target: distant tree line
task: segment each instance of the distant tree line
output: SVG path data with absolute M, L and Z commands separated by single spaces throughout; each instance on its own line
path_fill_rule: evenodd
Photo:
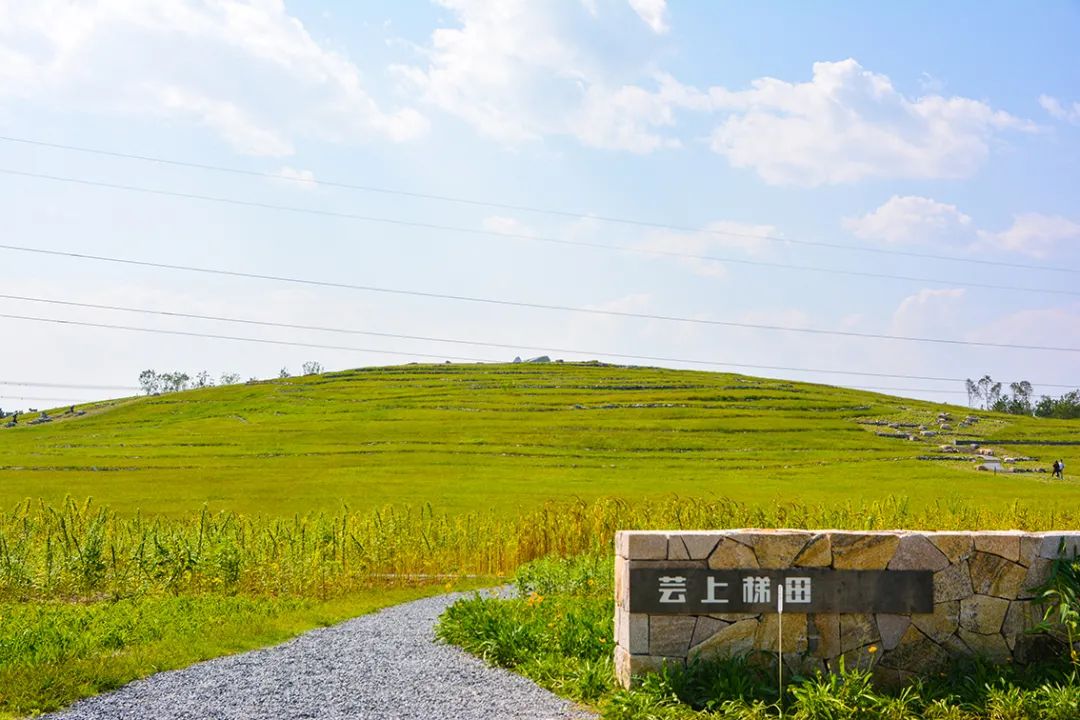
M 1012 414 L 1062 419 L 1080 419 L 1080 390 L 1074 390 L 1055 398 L 1048 395 L 1041 395 L 1036 401 L 1032 384 L 1026 380 L 1010 383 L 1006 393 L 1001 382 L 995 382 L 989 374 L 977 380 L 969 379 L 965 382 L 969 407 L 980 407 L 987 410 Z
M 163 394 L 208 387 L 234 385 L 241 382 L 241 375 L 237 373 L 224 373 L 215 381 L 207 371 L 200 371 L 193 376 L 184 371 L 161 372 L 148 368 L 140 373 L 138 379 L 142 392 L 147 395 Z M 309 361 L 302 364 L 302 374 L 307 375 L 322 374 L 323 368 L 320 363 Z M 279 377 L 283 378 L 292 377 L 287 368 L 282 368 Z M 258 378 L 250 378 L 247 382 L 257 382 Z

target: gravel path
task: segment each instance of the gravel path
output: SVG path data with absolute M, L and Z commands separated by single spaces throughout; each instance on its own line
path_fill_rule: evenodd
M 433 626 L 440 613 L 462 594 L 449 594 L 396 606 L 330 627 L 311 631 L 281 645 L 200 663 L 181 670 L 160 673 L 128 685 L 114 692 L 80 701 L 67 710 L 47 717 L 57 720 L 205 720 L 376 719 L 425 719 L 471 720 L 502 718 L 534 720 L 593 717 L 514 673 L 490 667 L 459 649 L 435 643 Z

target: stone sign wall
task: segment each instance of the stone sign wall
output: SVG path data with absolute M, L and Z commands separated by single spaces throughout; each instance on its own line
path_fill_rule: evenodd
M 735 530 L 702 532 L 623 531 L 616 534 L 615 595 L 615 663 L 620 682 L 629 687 L 633 676 L 659 669 L 665 663 L 683 664 L 694 657 L 747 654 L 759 650 L 776 655 L 779 640 L 784 664 L 793 672 L 836 669 L 842 656 L 847 667 L 871 668 L 879 682 L 895 684 L 942 668 L 952 657 L 980 655 L 997 662 L 1024 662 L 1036 656 L 1045 639 L 1026 633 L 1042 616 L 1033 600 L 1033 589 L 1044 582 L 1063 539 L 1068 554 L 1080 550 L 1080 533 Z M 931 612 L 883 612 L 880 608 L 896 609 L 895 589 L 872 593 L 890 578 L 889 571 L 909 571 L 901 584 L 913 583 L 902 606 Z M 776 602 L 786 593 L 788 601 L 782 616 L 782 639 Z M 840 613 L 823 610 L 832 607 L 845 608 Z

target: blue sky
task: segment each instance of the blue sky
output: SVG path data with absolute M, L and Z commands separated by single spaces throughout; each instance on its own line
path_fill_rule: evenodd
M 1080 5 L 1074 2 L 1016 3 L 665 3 L 661 0 L 370 2 L 185 1 L 0 2 L 0 135 L 284 175 L 245 177 L 0 140 L 0 169 L 399 220 L 620 246 L 624 251 L 565 246 L 100 188 L 0 172 L 0 244 L 460 295 L 736 322 L 1012 344 L 1080 348 L 1080 210 Z M 387 353 L 297 348 L 0 319 L 4 347 L 20 349 L 0 355 L 0 382 L 130 385 L 144 367 L 266 377 L 313 359 L 332 369 L 415 360 L 408 352 L 500 359 L 541 354 L 524 346 L 662 356 L 707 361 L 963 378 L 981 376 L 1067 385 L 1080 383 L 1076 353 L 1000 349 L 813 335 L 485 305 L 192 274 L 0 250 L 1 294 L 523 346 L 519 351 L 190 320 L 0 299 L 0 313 L 377 349 Z M 916 389 L 902 394 L 963 402 L 961 383 L 764 371 L 799 379 Z M 567 211 L 578 217 L 498 209 L 328 187 L 332 181 Z M 0 408 L 22 407 L 95 397 L 89 390 L 0 385 Z M 660 255 L 648 250 L 941 280 L 937 283 L 840 275 Z M 676 231 L 600 221 L 596 217 L 634 218 L 698 231 Z M 867 248 L 955 257 L 951 262 L 868 252 Z M 1036 292 L 969 287 L 969 283 L 1037 288 Z M 845 250 L 806 246 L 805 241 L 853 246 Z

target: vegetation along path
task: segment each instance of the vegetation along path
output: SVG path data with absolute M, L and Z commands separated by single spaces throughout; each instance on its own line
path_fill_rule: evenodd
M 478 720 L 495 717 L 531 720 L 592 717 L 572 704 L 507 671 L 490 667 L 455 647 L 435 643 L 433 627 L 437 617 L 450 604 L 463 595 L 457 593 L 410 602 L 331 627 L 312 631 L 278 646 L 217 659 L 180 670 L 162 673 L 128 685 L 115 692 L 80 701 L 63 713 L 46 716 L 55 720 L 115 720 L 119 718 L 152 718 L 156 720 L 325 718 L 366 718 Z

